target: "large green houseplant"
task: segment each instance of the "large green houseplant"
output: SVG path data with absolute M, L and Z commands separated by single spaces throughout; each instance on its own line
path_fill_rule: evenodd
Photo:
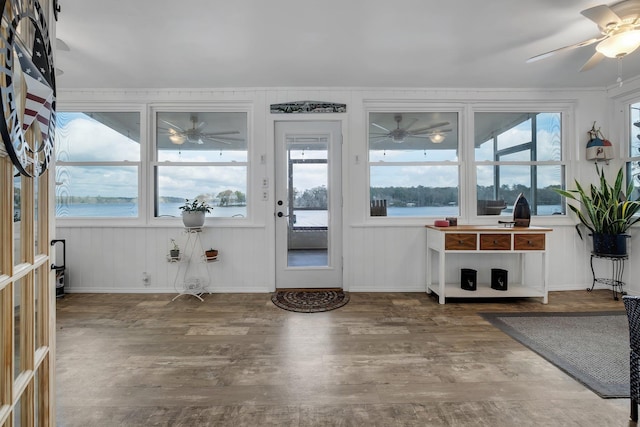
M 576 190 L 570 190 L 555 189 L 555 191 L 568 199 L 579 202 L 578 206 L 569 203 L 569 208 L 574 212 L 580 221 L 576 226 L 577 233 L 583 238 L 581 228 L 586 227 L 590 232 L 593 238 L 593 251 L 598 254 L 611 255 L 626 255 L 626 233 L 631 226 L 640 220 L 640 216 L 635 215 L 640 211 L 640 200 L 629 200 L 634 187 L 632 182 L 623 190 L 623 183 L 624 177 L 623 168 L 619 169 L 613 186 L 608 182 L 604 174 L 604 170 L 600 170 L 596 164 L 596 170 L 599 176 L 599 186 L 591 184 L 588 191 L 575 179 Z

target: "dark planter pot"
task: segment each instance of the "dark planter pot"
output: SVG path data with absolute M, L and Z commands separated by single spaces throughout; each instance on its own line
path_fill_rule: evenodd
M 630 236 L 626 234 L 611 235 L 611 234 L 593 233 L 592 237 L 593 239 L 593 253 L 600 255 L 627 256 L 627 240 Z
M 206 250 L 205 253 L 205 258 L 208 260 L 214 260 L 218 255 L 218 250 Z

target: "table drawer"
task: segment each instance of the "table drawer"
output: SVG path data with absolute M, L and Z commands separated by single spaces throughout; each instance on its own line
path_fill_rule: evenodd
M 477 250 L 477 234 L 455 233 L 445 233 L 445 250 Z
M 480 250 L 511 250 L 511 238 L 510 234 L 480 234 Z
M 545 234 L 514 234 L 514 250 L 545 250 Z

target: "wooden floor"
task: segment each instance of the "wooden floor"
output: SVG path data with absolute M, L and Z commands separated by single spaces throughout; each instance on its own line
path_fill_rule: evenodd
M 57 301 L 57 426 L 343 426 L 633 426 L 628 420 L 629 399 L 602 399 L 534 353 L 490 325 L 476 313 L 487 311 L 572 311 L 623 310 L 622 301 L 613 301 L 610 291 L 551 292 L 548 306 L 535 299 L 438 304 L 435 298 L 421 293 L 353 293 L 347 306 L 331 312 L 307 314 L 287 312 L 272 305 L 269 294 L 208 294 L 203 302 L 186 295 L 172 302 L 173 294 L 70 294 Z

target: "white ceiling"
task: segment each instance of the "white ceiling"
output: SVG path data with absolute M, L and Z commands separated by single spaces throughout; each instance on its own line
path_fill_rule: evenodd
M 57 51 L 56 66 L 65 72 L 57 78 L 57 89 L 89 88 L 348 87 L 505 88 L 561 88 L 604 87 L 615 84 L 618 74 L 617 60 L 607 59 L 591 71 L 579 73 L 579 69 L 594 52 L 594 45 L 563 52 L 544 60 L 527 64 L 526 58 L 563 46 L 586 40 L 599 34 L 596 26 L 579 12 L 600 3 L 588 0 L 194 0 L 59 0 L 61 10 L 57 24 L 57 36 L 69 45 L 70 51 Z M 640 50 L 622 60 L 622 78 L 626 79 L 640 75 Z

